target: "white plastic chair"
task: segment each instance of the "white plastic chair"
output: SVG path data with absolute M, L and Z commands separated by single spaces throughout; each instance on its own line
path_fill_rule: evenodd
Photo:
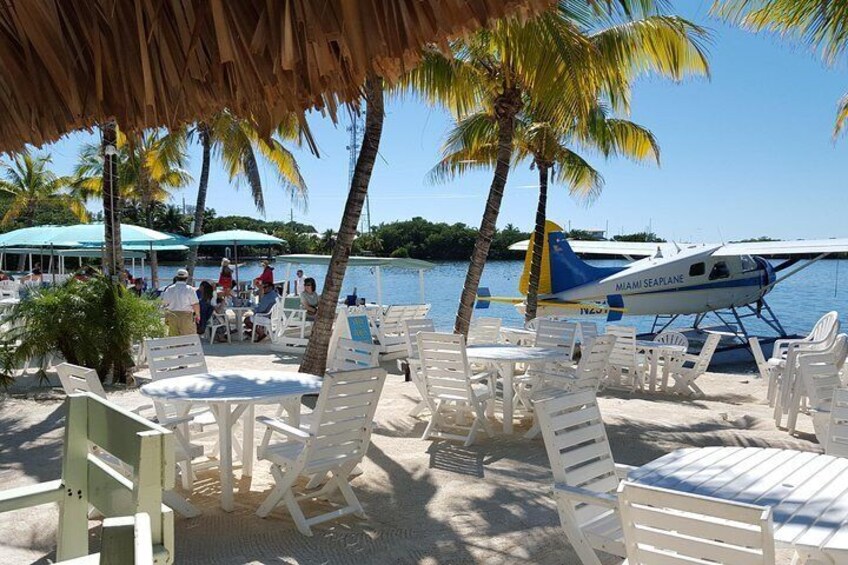
M 707 371 L 713 355 L 722 337 L 718 334 L 711 333 L 707 337 L 699 354 L 695 355 L 687 353 L 674 355 L 670 360 L 671 365 L 670 370 L 671 377 L 676 381 L 670 391 L 685 395 L 689 395 L 700 398 L 704 396 L 703 390 L 697 385 L 696 380 Z
M 500 330 L 502 323 L 501 318 L 484 317 L 472 319 L 469 329 L 467 343 L 470 345 L 483 345 L 498 344 L 500 337 Z
M 574 393 L 566 393 L 538 402 L 536 409 L 554 479 L 554 494 L 561 523 L 571 545 L 584 565 L 602 565 L 596 551 L 601 551 L 622 557 L 626 555 L 618 509 L 616 491 L 620 482 L 634 467 L 618 465 L 614 462 L 594 391 L 588 390 Z
M 820 318 L 816 323 L 810 333 L 806 337 L 798 339 L 782 339 L 774 341 L 774 346 L 771 358 L 773 360 L 786 359 L 790 350 L 794 347 L 800 346 L 815 349 L 817 345 L 824 349 L 829 344 L 839 331 L 839 326 L 838 313 L 835 311 L 830 311 Z
M 560 364 L 553 364 L 546 367 L 544 371 L 533 373 L 540 379 L 531 389 L 531 393 L 528 399 L 522 391 L 516 390 L 520 401 L 529 403 L 535 406 L 536 402 L 559 395 L 564 392 L 578 392 L 587 390 L 596 393 L 607 370 L 607 366 L 616 338 L 612 336 L 606 335 L 595 339 L 582 356 L 576 368 Z M 540 431 L 539 421 L 534 409 L 534 422 L 532 427 L 525 435 L 527 439 L 536 437 Z
M 712 498 L 689 493 L 669 490 L 625 481 L 619 487 L 618 496 L 626 548 L 628 565 L 685 565 L 713 563 L 731 565 L 775 565 L 775 548 L 771 508 Z
M 407 346 L 407 357 L 406 362 L 409 369 L 410 378 L 416 387 L 422 399 L 413 407 L 409 413 L 410 416 L 418 416 L 423 412 L 431 410 L 429 399 L 423 378 L 419 356 L 417 336 L 419 332 L 435 332 L 435 327 L 432 319 L 423 318 L 404 320 L 406 342 Z
M 350 473 L 363 458 L 369 446 L 374 415 L 387 373 L 378 367 L 330 373 L 325 376 L 311 423 L 307 429 L 296 428 L 276 418 L 260 417 L 256 420 L 269 429 L 258 451 L 259 459 L 271 461 L 271 471 L 277 484 L 256 512 L 259 517 L 266 517 L 280 502 L 284 502 L 298 529 L 303 535 L 312 536 L 311 526 L 350 514 L 364 517 L 364 512 L 349 483 Z M 345 505 L 330 512 L 307 518 L 298 504 L 298 500 L 324 498 L 336 490 L 341 492 Z M 330 478 L 321 489 L 296 497 L 295 490 L 297 478 L 329 474 Z M 269 443 L 272 432 L 286 436 L 286 441 L 275 444 Z
M 468 362 L 464 335 L 421 332 L 417 335 L 419 355 L 424 382 L 432 410 L 430 422 L 424 432 L 422 439 L 432 438 L 462 440 L 467 447 L 474 442 L 476 435 L 481 428 L 487 435 L 492 436 L 492 430 L 485 413 L 487 405 L 493 399 L 490 388 L 481 382 L 491 376 L 486 373 L 474 377 Z M 473 420 L 465 436 L 447 430 L 464 428 L 468 416 Z
M 797 376 L 788 413 L 787 427 L 794 432 L 797 422 L 797 417 L 803 403 L 808 402 L 809 412 L 813 422 L 815 432 L 820 444 L 825 445 L 827 440 L 827 428 L 835 390 L 841 386 L 840 374 L 848 354 L 848 335 L 840 333 L 829 350 L 816 353 L 805 353 L 798 355 Z
M 209 343 L 213 343 L 219 329 L 223 328 L 226 336 L 227 342 L 231 344 L 231 330 L 228 317 L 226 313 L 213 312 L 207 324 L 207 332 L 208 336 L 207 339 Z
M 689 342 L 685 335 L 679 332 L 673 331 L 665 331 L 655 336 L 654 341 L 658 343 L 683 347 L 684 349 L 688 350 Z
M 282 328 L 282 298 L 278 297 L 274 305 L 268 313 L 263 313 L 254 314 L 252 321 L 253 323 L 253 330 L 251 334 L 251 342 L 256 342 L 258 337 L 257 327 L 261 327 L 265 329 L 265 333 L 269 337 L 270 341 L 276 343 L 278 340 L 279 334 Z
M 557 348 L 561 348 L 570 360 L 573 358 L 575 340 L 578 328 L 578 324 L 572 321 L 546 318 L 538 318 L 536 326 L 536 335 L 534 344 L 536 347 Z
M 615 345 L 609 359 L 608 372 L 604 385 L 608 387 L 633 391 L 643 388 L 643 384 L 645 372 L 645 365 L 643 356 L 637 354 L 636 343 L 636 327 L 609 325 L 606 328 L 606 335 L 611 335 L 616 337 Z
M 411 305 L 389 305 L 383 314 L 377 321 L 370 318 L 375 341 L 380 345 L 380 355 L 385 358 L 398 358 L 403 356 L 407 351 L 404 320 L 425 319 L 430 310 L 430 304 L 415 304 Z
M 848 389 L 841 387 L 837 387 L 834 391 L 829 418 L 826 440 L 824 444 L 826 454 L 838 457 L 848 458 Z

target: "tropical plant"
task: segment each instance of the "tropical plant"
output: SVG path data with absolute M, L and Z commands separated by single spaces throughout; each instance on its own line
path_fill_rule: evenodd
M 528 22 L 500 21 L 494 28 L 453 44 L 451 58 L 434 52 L 409 74 L 404 85 L 431 101 L 445 104 L 460 120 L 483 109 L 490 112 L 496 123 L 497 143 L 494 149 L 494 172 L 476 244 L 472 254 L 456 318 L 455 332 L 467 333 L 479 283 L 494 233 L 501 202 L 513 157 L 516 120 L 522 110 L 531 115 L 545 115 L 545 122 L 567 124 L 588 117 L 596 107 L 599 99 L 605 100 L 615 109 L 628 109 L 631 84 L 636 76 L 651 71 L 677 80 L 691 73 L 707 73 L 707 64 L 702 45 L 706 31 L 679 17 L 662 15 L 652 0 L 626 0 L 586 3 L 573 0 L 561 0 L 556 9 Z M 458 163 L 456 171 L 489 166 L 489 162 L 470 162 Z
M 12 325 L 10 338 L 20 342 L 16 352 L 18 362 L 28 358 L 43 356 L 57 350 L 67 362 L 96 369 L 102 380 L 111 372 L 115 381 L 123 381 L 132 365 L 131 345 L 148 337 L 160 337 L 165 334 L 157 302 L 149 299 L 140 298 L 104 277 L 98 276 L 85 281 L 71 279 L 63 285 L 35 288 L 9 313 L 9 320 L 27 320 L 27 324 Z
M 793 37 L 821 51 L 824 61 L 829 65 L 835 64 L 848 50 L 848 0 L 715 0 L 712 9 L 713 14 L 736 23 L 747 29 L 757 32 L 764 31 L 777 33 L 785 37 Z M 835 138 L 843 131 L 848 120 L 848 92 L 839 101 L 833 132 Z
M 185 168 L 187 160 L 186 139 L 183 132 L 165 133 L 154 129 L 141 134 L 132 136 L 119 135 L 116 143 L 118 210 L 128 203 L 134 204 L 143 217 L 143 224 L 149 228 L 154 228 L 156 212 L 170 196 L 172 190 L 184 187 L 193 180 Z M 102 197 L 104 187 L 103 160 L 100 145 L 86 144 L 82 148 L 74 174 L 74 190 L 81 198 Z M 151 277 L 155 286 L 158 279 L 158 264 L 156 250 L 150 253 Z
M 7 194 L 11 199 L 9 206 L 0 223 L 4 227 L 21 218 L 27 226 L 34 226 L 36 214 L 40 208 L 56 206 L 65 206 L 81 221 L 86 221 L 88 216 L 83 200 L 65 190 L 70 184 L 70 177 L 56 175 L 49 167 L 51 163 L 50 155 L 34 155 L 27 151 L 12 156 L 11 161 L 2 163 L 2 174 L 0 178 L 0 192 Z
M 384 118 L 383 81 L 381 77 L 370 75 L 364 86 L 366 105 L 365 128 L 362 144 L 355 166 L 339 230 L 332 249 L 332 254 L 325 279 L 311 334 L 300 369 L 303 372 L 322 375 L 326 368 L 327 354 L 341 288 L 349 258 L 367 193 L 381 138 Z
M 548 185 L 550 180 L 566 185 L 573 195 L 587 201 L 599 195 L 604 183 L 602 175 L 574 149 L 587 149 L 599 152 L 606 157 L 621 155 L 637 160 L 653 159 L 659 162 L 659 148 L 651 132 L 633 122 L 609 117 L 609 109 L 600 103 L 584 118 L 561 124 L 545 120 L 545 116 L 533 115 L 531 104 L 525 104 L 526 110 L 515 116 L 514 145 L 512 167 L 526 160 L 538 171 L 539 192 L 532 249 L 525 315 L 528 322 L 536 317 L 544 238 Z M 469 163 L 492 166 L 496 165 L 498 136 L 496 118 L 490 109 L 484 108 L 459 120 L 448 136 L 442 160 L 432 169 L 429 176 L 435 182 L 450 180 Z
M 236 181 L 237 185 L 243 180 L 247 182 L 257 210 L 264 214 L 265 209 L 263 189 L 258 164 L 261 157 L 276 174 L 281 185 L 291 192 L 293 200 L 305 204 L 308 189 L 294 155 L 284 147 L 283 142 L 293 142 L 299 145 L 305 140 L 317 156 L 317 151 L 308 130 L 298 116 L 291 115 L 278 126 L 274 136 L 262 138 L 250 120 L 239 118 L 227 111 L 216 114 L 209 122 L 199 122 L 189 133 L 190 140 L 196 138 L 202 147 L 202 163 L 195 209 L 192 235 L 196 237 L 204 233 L 203 228 L 211 160 L 213 156 L 220 160 L 228 174 L 230 181 Z M 197 247 L 192 247 L 189 252 L 187 269 L 192 276 L 197 260 Z

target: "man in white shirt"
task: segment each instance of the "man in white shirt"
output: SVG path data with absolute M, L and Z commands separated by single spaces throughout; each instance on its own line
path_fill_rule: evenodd
M 305 279 L 303 270 L 298 269 L 296 273 L 296 277 L 294 283 L 295 291 L 295 295 L 301 295 L 304 290 L 304 285 Z
M 169 336 L 192 335 L 197 333 L 197 324 L 200 318 L 200 309 L 196 289 L 191 286 L 187 285 L 188 271 L 184 269 L 179 269 L 176 275 L 175 282 L 162 292 L 161 297 L 166 313 L 166 323 L 169 329 Z

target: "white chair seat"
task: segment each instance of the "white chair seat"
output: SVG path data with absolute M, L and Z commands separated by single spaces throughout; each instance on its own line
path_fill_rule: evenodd
M 620 518 L 616 510 L 610 510 L 600 515 L 592 521 L 586 524 L 581 528 L 584 535 L 593 547 L 614 555 L 622 555 L 626 553 L 623 530 Z
M 180 442 L 175 442 L 175 456 L 177 460 L 194 459 L 202 457 L 204 454 L 204 449 L 203 445 L 193 443 L 189 445 L 187 450 Z
M 481 401 L 489 399 L 491 396 L 491 392 L 488 386 L 485 384 L 480 383 L 471 385 L 471 389 L 476 399 Z M 466 397 L 461 395 L 445 394 L 436 395 L 436 399 L 442 401 L 449 401 L 453 402 L 460 401 L 467 401 Z

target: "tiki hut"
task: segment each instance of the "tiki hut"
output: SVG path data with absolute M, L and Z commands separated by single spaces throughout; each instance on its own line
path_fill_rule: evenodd
M 52 141 L 69 132 L 113 118 L 126 131 L 158 126 L 173 127 L 200 119 L 226 107 L 241 116 L 251 116 L 263 131 L 269 132 L 285 113 L 317 109 L 334 115 L 339 104 L 357 99 L 366 74 L 372 70 L 391 81 L 415 63 L 427 45 L 445 46 L 450 38 L 476 30 L 494 19 L 510 16 L 525 17 L 552 6 L 552 0 L 5 0 L 0 10 L 0 152 L 20 149 L 26 142 L 38 145 Z

